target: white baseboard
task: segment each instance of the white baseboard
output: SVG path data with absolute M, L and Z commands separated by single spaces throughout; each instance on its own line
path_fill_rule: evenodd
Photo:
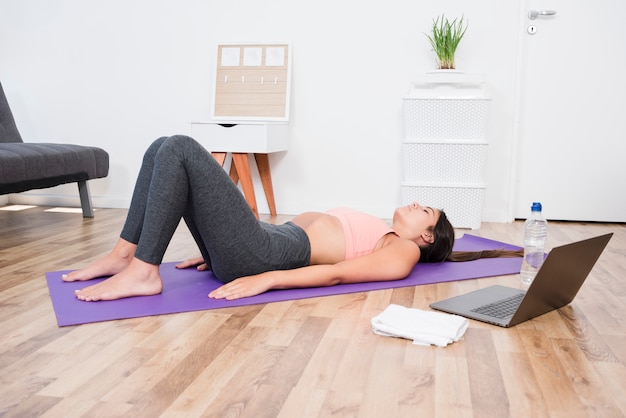
M 508 218 L 504 212 L 500 211 L 483 211 L 482 216 L 482 222 L 506 223 L 510 223 L 515 220 Z
M 69 196 L 45 194 L 40 194 L 20 193 L 0 197 L 6 197 L 7 201 L 3 204 L 17 204 L 26 205 L 49 206 L 76 207 L 81 207 L 79 195 L 74 196 Z M 104 197 L 91 196 L 92 204 L 94 208 L 129 208 L 130 204 L 130 199 L 126 198 Z

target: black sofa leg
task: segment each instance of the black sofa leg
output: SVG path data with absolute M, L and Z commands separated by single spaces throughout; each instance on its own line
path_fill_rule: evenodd
M 79 181 L 78 186 L 81 204 L 84 219 L 85 218 L 94 218 L 94 213 L 91 201 L 91 198 L 87 181 Z

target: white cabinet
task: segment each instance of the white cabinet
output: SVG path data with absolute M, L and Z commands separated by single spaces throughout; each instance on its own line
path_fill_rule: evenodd
M 409 93 L 404 99 L 404 121 L 403 162 L 404 180 L 401 187 L 403 204 L 408 204 L 414 201 L 444 210 L 454 227 L 476 229 L 480 228 L 485 189 L 485 171 L 488 151 L 487 128 L 490 101 L 483 89 L 484 81 L 482 77 L 455 73 L 433 73 L 420 82 L 412 83 Z

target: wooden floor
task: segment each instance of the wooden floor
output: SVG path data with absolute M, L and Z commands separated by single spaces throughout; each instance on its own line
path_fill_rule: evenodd
M 80 214 L 45 212 L 43 207 L 16 212 L 0 211 L 0 416 L 97 417 L 199 417 L 329 417 L 626 417 L 626 225 L 617 224 L 550 223 L 549 247 L 613 231 L 615 235 L 573 304 L 507 330 L 472 321 L 463 339 L 445 348 L 414 346 L 410 341 L 373 335 L 369 320 L 391 303 L 424 309 L 435 300 L 497 283 L 518 286 L 518 276 L 508 276 L 235 308 L 133 319 L 58 328 L 45 281 L 45 272 L 77 268 L 107 253 L 116 240 L 127 211 L 119 209 L 98 210 L 94 219 L 83 219 Z M 518 245 L 522 234 L 522 222 L 510 224 L 486 223 L 474 234 Z M 173 261 L 197 254 L 187 229 L 180 227 L 164 261 Z

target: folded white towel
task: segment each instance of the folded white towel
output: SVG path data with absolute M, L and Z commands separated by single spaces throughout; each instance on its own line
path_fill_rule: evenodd
M 443 348 L 450 343 L 458 341 L 464 334 L 469 325 L 469 321 L 461 316 L 429 311 L 425 311 L 414 308 L 407 308 L 399 305 L 391 304 L 381 313 L 371 320 L 374 333 L 384 336 L 400 337 L 412 340 L 415 345 L 435 345 Z

